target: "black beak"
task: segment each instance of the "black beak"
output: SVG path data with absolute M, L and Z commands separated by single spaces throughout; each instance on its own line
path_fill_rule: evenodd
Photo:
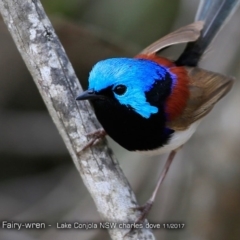
M 77 97 L 76 100 L 89 100 L 87 99 L 91 100 L 92 99 L 103 98 L 103 96 L 101 95 L 96 94 L 96 92 L 92 89 L 90 89 L 85 91 Z

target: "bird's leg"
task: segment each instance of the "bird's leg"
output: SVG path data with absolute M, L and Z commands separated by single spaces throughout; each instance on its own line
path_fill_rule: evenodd
M 164 166 L 163 172 L 161 173 L 157 182 L 157 184 L 149 200 L 143 205 L 139 207 L 135 208 L 141 211 L 141 214 L 139 218 L 137 219 L 136 223 L 140 223 L 141 222 L 145 219 L 151 208 L 154 202 L 159 189 L 163 182 L 163 181 L 165 178 L 171 164 L 175 156 L 178 149 L 174 150 L 172 150 L 169 155 L 167 160 Z
M 87 142 L 85 146 L 84 144 L 84 147 L 77 153 L 79 154 L 86 149 L 92 146 L 97 144 L 102 138 L 106 136 L 106 133 L 104 129 L 102 128 L 99 129 L 93 132 L 86 134 L 87 137 L 91 137 L 92 139 Z

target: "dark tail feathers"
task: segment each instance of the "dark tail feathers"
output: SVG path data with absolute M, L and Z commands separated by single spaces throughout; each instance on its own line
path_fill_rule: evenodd
M 226 21 L 233 13 L 240 1 L 238 0 L 201 0 L 196 17 L 195 21 L 204 20 L 204 27 L 201 34 L 200 38 L 195 42 L 188 43 L 185 49 L 178 59 L 175 63 L 180 66 L 184 65 L 185 66 L 197 66 L 198 62 L 199 62 L 201 57 L 221 28 Z

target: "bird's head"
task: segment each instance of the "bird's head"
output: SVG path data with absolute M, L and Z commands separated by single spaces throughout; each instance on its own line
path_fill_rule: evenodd
M 144 118 L 148 118 L 152 115 L 158 113 L 159 107 L 170 93 L 175 78 L 174 74 L 170 73 L 167 68 L 160 65 L 153 61 L 145 59 L 119 58 L 113 58 L 98 62 L 93 68 L 90 73 L 88 90 L 84 92 L 79 96 L 78 95 L 77 100 L 84 100 L 88 99 L 93 101 L 93 105 L 97 104 L 106 107 L 115 107 L 120 105 L 125 108 L 138 114 Z

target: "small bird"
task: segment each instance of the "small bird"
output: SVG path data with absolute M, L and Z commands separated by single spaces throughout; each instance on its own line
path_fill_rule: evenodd
M 158 190 L 178 149 L 186 143 L 193 134 L 203 117 L 207 115 L 218 101 L 231 89 L 233 82 L 233 78 L 199 68 L 197 66 L 200 59 L 206 49 L 218 31 L 223 21 L 230 13 L 231 8 L 226 16 L 221 13 L 227 6 L 220 6 L 220 12 L 204 22 L 198 21 L 182 28 L 160 39 L 145 49 L 139 54 L 133 58 L 114 58 L 101 61 L 94 66 L 89 76 L 89 89 L 76 98 L 79 100 L 91 100 L 94 109 L 98 120 L 102 124 L 103 128 L 109 136 L 124 148 L 130 151 L 135 151 L 160 154 L 170 152 L 162 174 L 161 174 L 156 187 L 151 197 L 141 209 L 143 213 L 137 221 L 143 220 L 150 209 L 154 201 Z M 158 55 L 162 50 L 172 45 L 180 43 L 188 43 L 184 51 L 176 61 L 169 60 Z

